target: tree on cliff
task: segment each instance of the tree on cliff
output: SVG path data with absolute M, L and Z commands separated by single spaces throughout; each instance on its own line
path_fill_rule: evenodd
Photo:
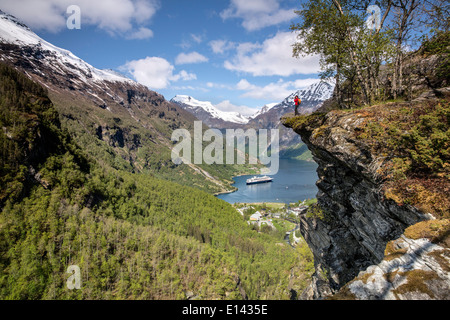
M 321 58 L 320 62 L 323 71 L 320 77 L 325 78 L 335 76 L 337 99 L 341 104 L 341 83 L 343 76 L 346 72 L 345 68 L 348 64 L 348 58 L 345 53 L 345 49 L 348 44 L 345 34 L 347 28 L 346 23 L 350 25 L 352 17 L 348 16 L 348 21 L 339 18 L 337 11 L 325 3 L 330 1 L 318 0 L 320 1 L 311 1 L 304 4 L 302 10 L 296 12 L 301 18 L 302 22 L 291 26 L 291 30 L 297 31 L 299 41 L 293 45 L 293 55 L 296 57 L 319 53 Z
M 355 91 L 361 96 L 363 104 L 370 104 L 374 101 L 384 99 L 390 96 L 395 98 L 404 91 L 403 70 L 406 48 L 414 48 L 426 29 L 431 30 L 435 33 L 440 30 L 448 30 L 449 22 L 448 14 L 449 6 L 444 4 L 442 0 L 429 0 L 422 3 L 416 0 L 384 0 L 376 1 L 375 6 L 371 6 L 371 1 L 339 0 L 312 0 L 302 5 L 302 10 L 296 11 L 301 21 L 290 26 L 291 30 L 297 32 L 299 41 L 293 45 L 293 56 L 316 54 L 321 55 L 322 78 L 334 77 L 336 82 L 336 100 L 341 108 L 345 107 L 343 83 L 347 83 L 346 90 Z M 391 80 L 389 86 L 385 87 L 380 78 L 380 69 L 383 64 L 389 65 L 388 73 Z M 373 26 L 368 22 L 375 22 Z
M 335 0 L 313 0 L 303 5 L 303 9 L 295 12 L 299 15 L 301 22 L 291 25 L 291 30 L 298 32 L 299 41 L 293 45 L 293 56 L 312 54 L 320 54 L 323 70 L 321 76 L 325 78 L 335 76 L 337 100 L 342 107 L 342 93 L 341 83 L 347 79 L 354 79 L 364 98 L 366 104 L 378 98 L 380 94 L 378 77 L 381 63 L 387 59 L 391 49 L 390 32 L 381 30 L 391 6 L 390 1 L 384 1 L 380 4 L 387 11 L 381 20 L 380 27 L 373 30 L 366 28 L 366 22 L 369 16 L 367 11 L 368 5 L 364 6 L 366 10 L 361 10 L 355 2 L 350 0 L 339 1 Z

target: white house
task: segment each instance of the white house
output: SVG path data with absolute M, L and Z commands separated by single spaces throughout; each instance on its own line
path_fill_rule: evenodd
M 250 221 L 259 221 L 262 217 L 261 213 L 259 211 L 250 216 Z

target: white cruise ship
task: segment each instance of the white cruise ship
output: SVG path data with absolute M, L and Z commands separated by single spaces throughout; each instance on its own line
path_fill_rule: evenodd
M 265 183 L 274 181 L 272 180 L 274 179 L 268 176 L 264 176 L 260 177 L 255 176 L 246 180 L 247 185 L 254 184 Z

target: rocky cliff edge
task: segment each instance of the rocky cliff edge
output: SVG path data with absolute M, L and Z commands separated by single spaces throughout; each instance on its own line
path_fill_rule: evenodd
M 300 135 L 311 151 L 318 166 L 318 205 L 309 208 L 301 217 L 301 232 L 314 254 L 316 271 L 311 285 L 301 298 L 306 299 L 449 299 L 450 285 L 450 164 L 450 88 L 443 88 L 432 97 L 411 102 L 388 103 L 355 110 L 337 110 L 305 116 L 285 116 L 282 120 L 283 124 Z

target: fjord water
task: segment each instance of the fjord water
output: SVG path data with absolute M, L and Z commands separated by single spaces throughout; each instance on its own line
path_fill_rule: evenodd
M 242 176 L 234 177 L 234 186 L 238 188 L 237 192 L 218 195 L 217 197 L 230 203 L 253 203 L 270 202 L 291 203 L 306 199 L 315 198 L 318 190 L 315 184 L 318 179 L 316 171 L 318 166 L 315 162 L 311 162 L 292 159 L 280 159 L 279 170 L 277 174 L 270 176 L 274 178 L 273 182 L 253 185 L 246 185 L 246 180 L 253 176 Z

